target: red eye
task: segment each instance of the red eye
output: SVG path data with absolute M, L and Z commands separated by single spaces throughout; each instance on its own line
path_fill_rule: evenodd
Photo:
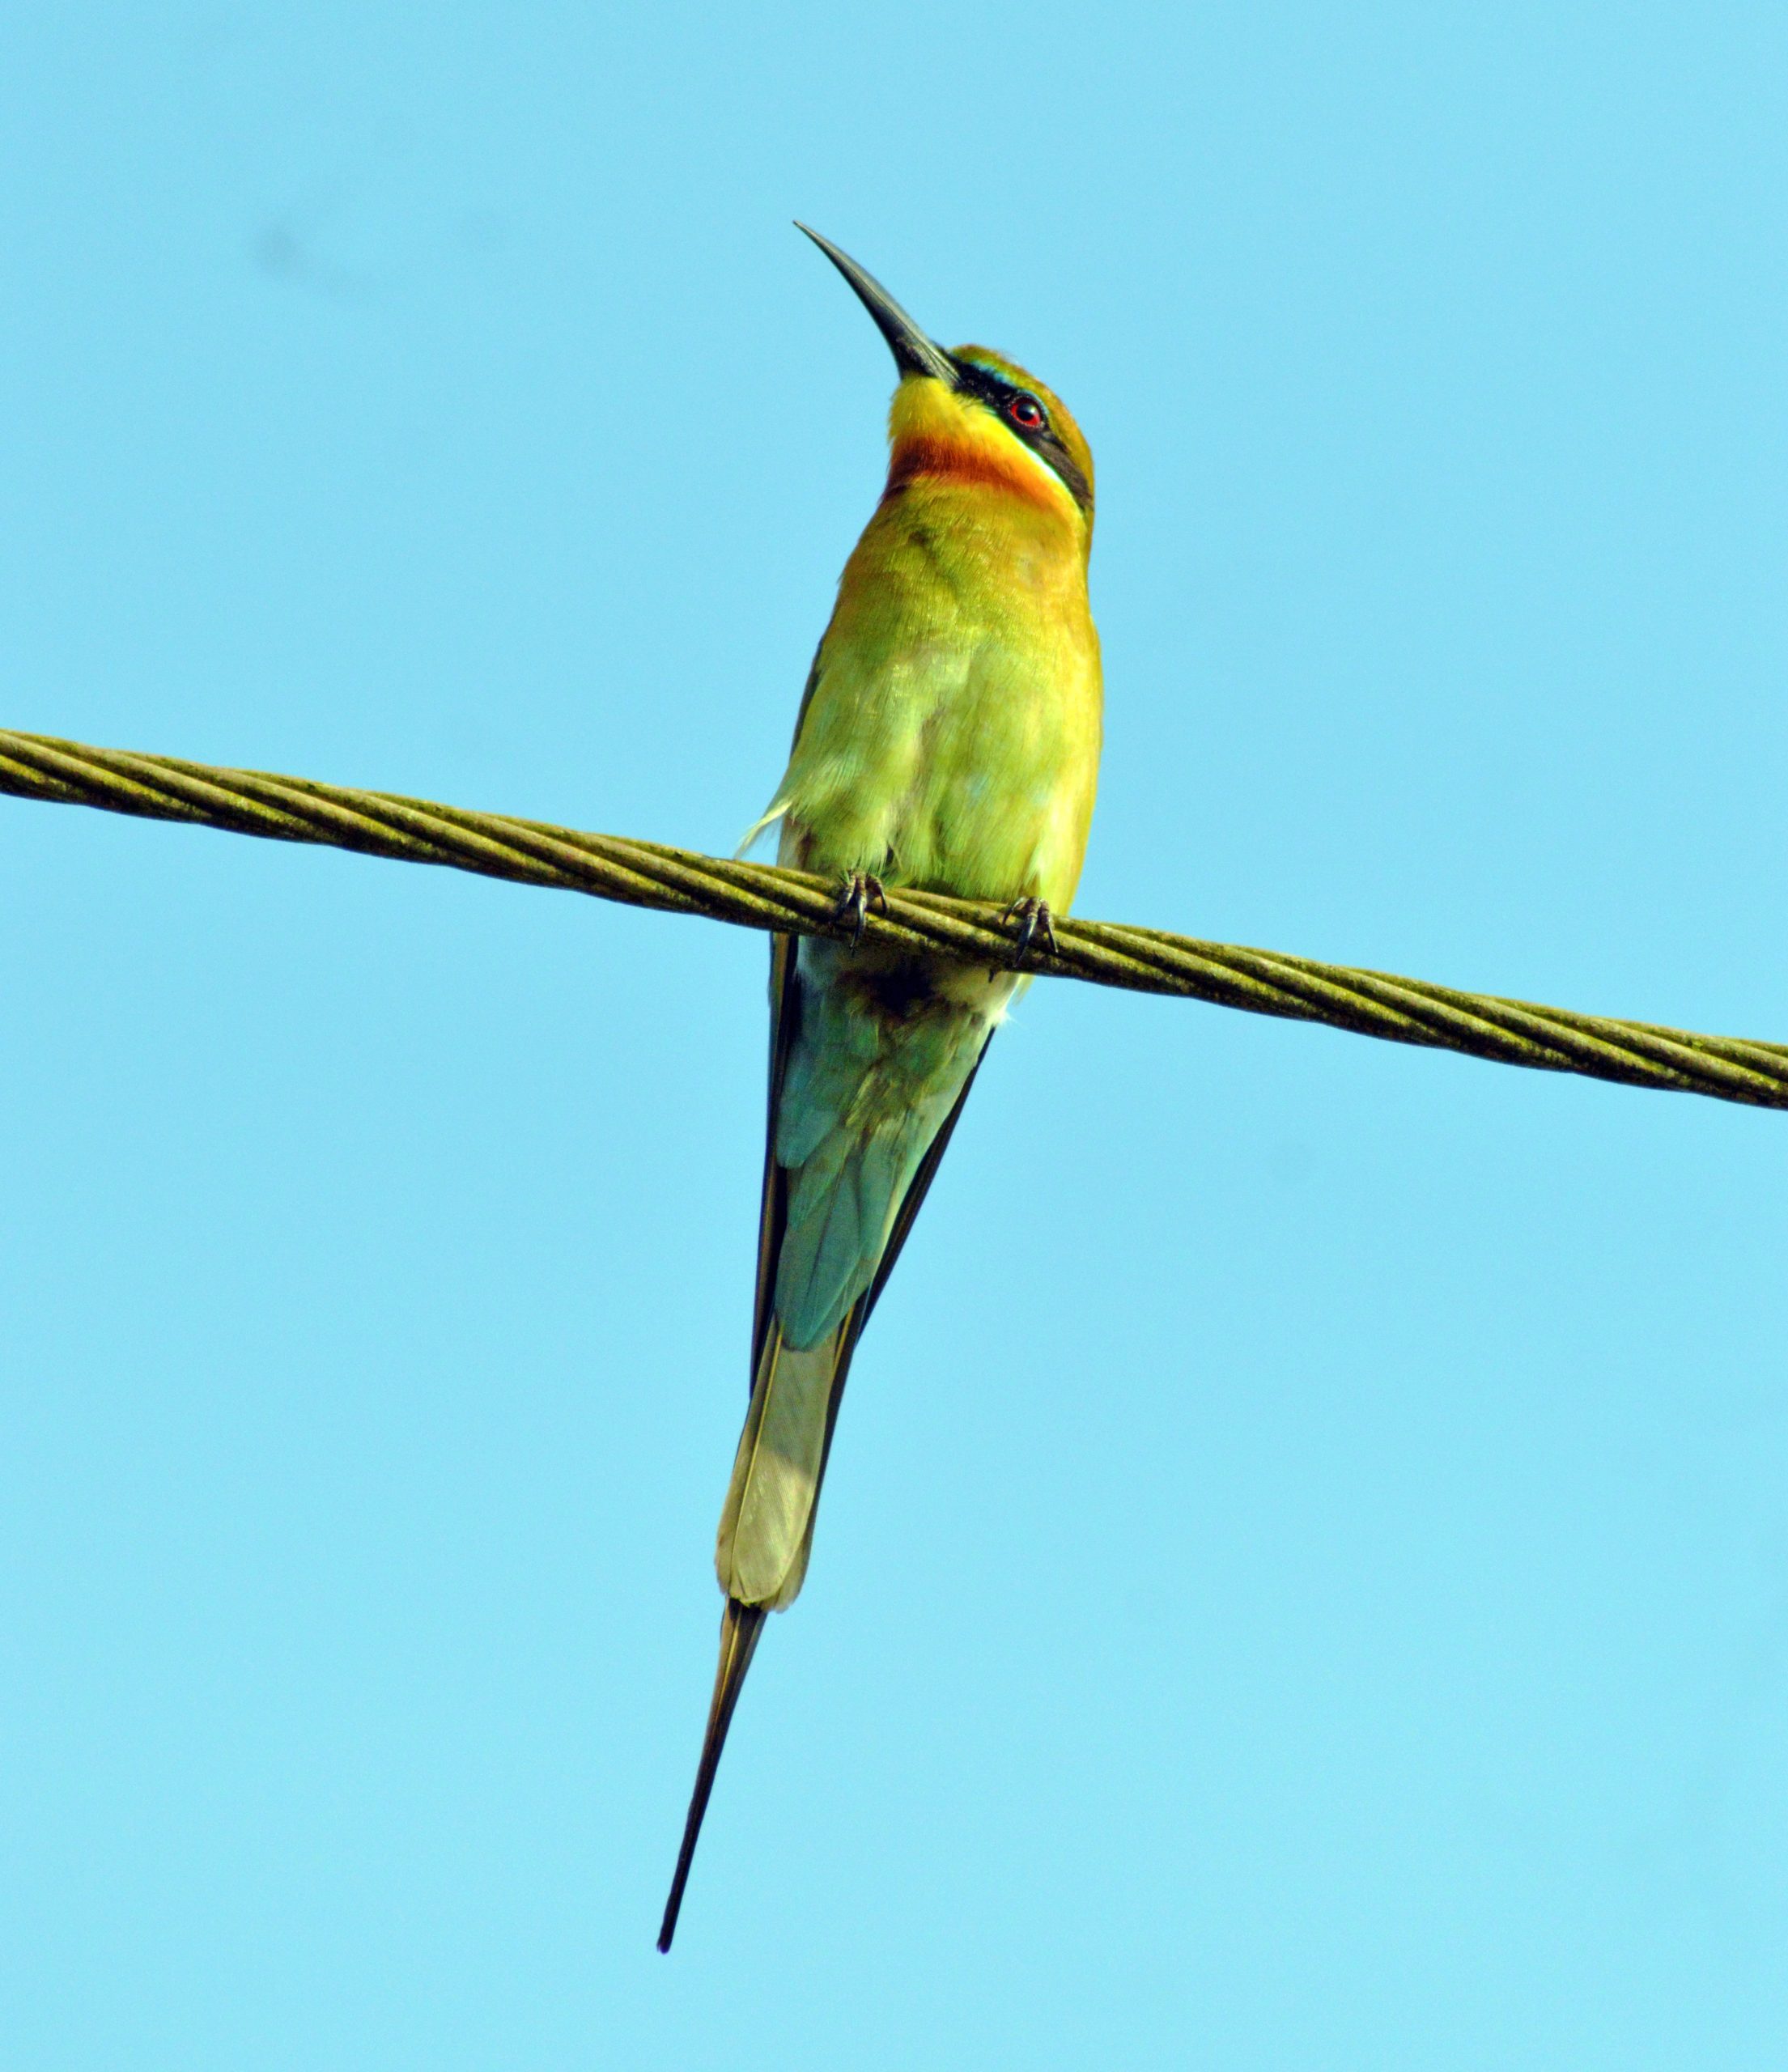
M 1035 397 L 1027 394 L 1021 394 L 1013 397 L 1007 405 L 1007 414 L 1013 422 L 1026 431 L 1039 430 L 1047 424 L 1047 415 L 1041 404 Z

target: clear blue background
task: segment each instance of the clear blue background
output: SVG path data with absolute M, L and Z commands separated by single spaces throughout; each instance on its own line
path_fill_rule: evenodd
M 670 1961 L 651 1949 L 713 1669 L 712 1528 L 742 1407 L 762 1106 L 764 945 L 749 933 L 370 860 L 1 801 L 0 2027 L 20 2068 L 1156 2067 L 1773 2072 L 1788 2053 L 1787 1137 L 1780 1116 L 1521 1072 L 1166 1001 L 1040 986 L 1003 1037 L 852 1381 L 810 1586 L 762 1651 Z M 1110 745 L 1082 910 L 1697 1028 L 1788 1036 L 1785 19 L 1776 6 L 970 9 L 914 0 L 897 9 L 23 6 L 0 32 L 6 295 L 0 626 L 4 724 L 386 788 L 724 850 L 769 796 L 836 571 L 878 487 L 886 354 L 794 214 L 857 252 L 939 334 L 1013 351 L 1070 398 L 1097 449 Z

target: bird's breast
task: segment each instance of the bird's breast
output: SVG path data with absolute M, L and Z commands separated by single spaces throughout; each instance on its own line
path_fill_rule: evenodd
M 818 873 L 869 870 L 897 881 L 1002 902 L 1029 893 L 1065 909 L 1078 877 L 1093 802 L 1100 736 L 1100 663 L 1078 545 L 1058 537 L 1046 514 L 907 496 L 887 500 L 846 568 L 837 608 L 818 655 L 813 688 L 779 797 L 793 851 Z

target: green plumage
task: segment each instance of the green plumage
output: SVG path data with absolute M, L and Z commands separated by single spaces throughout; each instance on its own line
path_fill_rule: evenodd
M 826 245 L 887 337 L 904 373 L 890 414 L 892 455 L 887 490 L 850 560 L 803 699 L 788 767 L 762 826 L 780 822 L 780 860 L 846 880 L 876 879 L 1065 911 L 1076 889 L 1092 809 L 1100 739 L 1100 664 L 1085 580 L 1092 520 L 1092 456 L 1060 401 L 1012 363 L 976 348 L 945 355 L 852 261 Z M 716 1694 L 659 1947 L 668 1948 L 722 1743 L 767 1611 L 792 1603 L 804 1580 L 839 1404 L 857 1340 L 927 1191 L 990 1037 L 1021 981 L 1014 973 L 895 953 L 841 936 L 775 943 L 769 1106 L 750 1404 L 716 1537 L 716 1569 L 726 1600 Z
M 845 946 L 811 939 L 799 947 L 801 1024 L 788 1057 L 775 1125 L 774 1157 L 789 1177 L 787 1217 L 775 1282 L 775 1308 L 787 1344 L 809 1348 L 832 1330 L 874 1277 L 899 1202 L 976 1063 L 992 1025 L 988 1014 L 940 996 L 912 968 L 869 968 Z

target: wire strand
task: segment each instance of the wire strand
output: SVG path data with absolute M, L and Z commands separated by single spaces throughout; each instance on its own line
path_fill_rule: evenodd
M 821 934 L 835 930 L 838 885 L 809 874 L 397 796 L 0 730 L 0 792 L 446 867 L 771 931 Z M 1509 1064 L 1768 1107 L 1788 1108 L 1788 1046 L 1702 1034 L 1463 991 L 1430 983 L 1139 928 L 1055 918 L 1054 951 L 1033 945 L 1026 969 L 1048 975 L 1181 997 Z M 890 886 L 886 907 L 864 917 L 864 939 L 991 965 L 1009 965 L 1014 935 L 997 906 Z

